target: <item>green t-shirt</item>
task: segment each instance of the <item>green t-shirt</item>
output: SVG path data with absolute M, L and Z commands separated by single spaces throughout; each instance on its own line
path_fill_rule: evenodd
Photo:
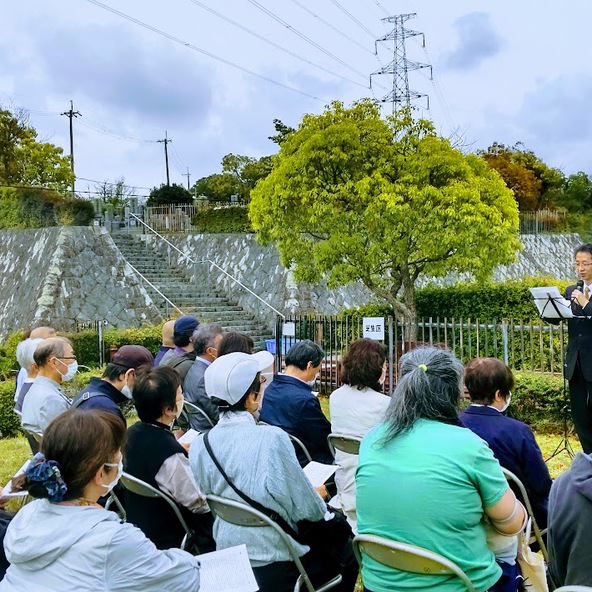
M 373 534 L 425 548 L 441 554 L 454 562 L 469 576 L 477 590 L 485 591 L 501 577 L 501 570 L 487 546 L 483 520 L 484 508 L 496 505 L 509 487 L 498 462 L 485 442 L 468 429 L 428 420 L 419 420 L 410 432 L 382 446 L 381 441 L 387 429 L 384 424 L 377 426 L 362 440 L 356 477 L 358 529 L 360 534 Z M 362 571 L 364 585 L 373 592 L 386 592 L 406 590 L 464 591 L 464 585 L 455 576 L 428 576 L 395 570 L 364 556 Z

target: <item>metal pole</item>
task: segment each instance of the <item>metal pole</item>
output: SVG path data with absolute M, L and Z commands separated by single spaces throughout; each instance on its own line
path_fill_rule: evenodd
M 394 366 L 394 342 L 393 321 L 393 317 L 388 317 L 388 337 L 389 359 L 389 372 L 388 376 L 389 380 L 389 387 L 388 391 L 390 397 L 393 392 Z
M 502 321 L 502 335 L 503 347 L 504 363 L 509 366 L 509 359 L 508 336 L 508 319 L 504 318 Z

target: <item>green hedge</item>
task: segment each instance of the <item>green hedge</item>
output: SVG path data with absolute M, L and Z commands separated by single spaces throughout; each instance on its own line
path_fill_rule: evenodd
M 253 231 L 248 214 L 248 208 L 245 206 L 232 206 L 230 207 L 209 207 L 201 209 L 192 219 L 192 225 L 196 233 L 252 233 Z
M 484 283 L 461 283 L 448 287 L 428 287 L 417 289 L 417 318 L 454 318 L 458 320 L 462 318 L 500 320 L 504 318 L 526 320 L 537 318 L 538 313 L 528 288 L 539 286 L 558 286 L 561 293 L 571 283 L 547 277 L 543 278 L 539 277 L 501 283 L 492 282 Z M 372 316 L 393 316 L 393 311 L 390 306 L 382 304 L 371 304 L 362 307 L 346 309 L 341 314 L 357 317 Z
M 52 190 L 33 188 L 14 189 L 8 188 L 0 188 L 0 228 L 34 228 L 49 227 L 59 225 L 69 225 L 82 226 L 90 224 L 94 217 L 94 208 L 90 201 L 61 194 Z

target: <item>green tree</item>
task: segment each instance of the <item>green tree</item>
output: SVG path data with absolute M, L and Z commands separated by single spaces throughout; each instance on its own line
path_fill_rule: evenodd
M 281 145 L 287 138 L 291 134 L 297 130 L 285 124 L 279 119 L 275 118 L 273 121 L 274 127 L 276 131 L 276 135 L 270 136 L 267 138 L 278 145 Z
M 37 133 L 35 129 L 29 126 L 27 112 L 21 109 L 13 112 L 0 108 L 0 182 L 9 185 L 42 187 L 59 190 L 66 190 L 72 186 L 72 177 L 69 158 L 65 157 L 62 149 L 50 143 L 37 141 Z
M 497 173 L 489 168 L 484 160 L 474 155 L 465 156 L 436 134 L 430 121 L 412 119 L 409 110 L 383 120 L 376 103 L 367 99 L 346 108 L 336 101 L 320 115 L 306 115 L 298 129 L 282 143 L 271 173 L 253 189 L 249 213 L 260 242 L 277 244 L 284 266 L 293 267 L 296 280 L 313 282 L 325 277 L 330 288 L 357 280 L 409 320 L 415 316 L 415 284 L 420 275 L 440 277 L 452 272 L 472 272 L 478 280 L 487 277 L 497 265 L 513 262 L 520 245 L 518 238 L 518 211 L 511 192 Z
M 150 192 L 147 202 L 147 206 L 152 206 L 178 204 L 193 204 L 193 196 L 188 190 L 181 185 L 177 184 L 169 185 L 163 184 L 158 188 L 153 188 Z
M 118 212 L 130 204 L 130 198 L 134 193 L 134 188 L 126 185 L 123 177 L 122 177 L 113 183 L 106 181 L 95 185 L 96 196 L 102 201 L 104 205 L 108 205 L 113 206 L 113 211 Z
M 588 211 L 592 208 L 592 179 L 584 172 L 580 172 L 570 175 L 566 181 L 566 187 L 558 204 L 575 213 L 582 213 Z

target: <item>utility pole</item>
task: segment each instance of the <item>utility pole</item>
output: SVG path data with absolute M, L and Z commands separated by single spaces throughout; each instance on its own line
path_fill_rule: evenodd
M 71 103 L 69 111 L 60 114 L 69 118 L 70 149 L 70 160 L 72 175 L 73 176 L 72 183 L 72 194 L 75 195 L 75 181 L 74 158 L 74 152 L 73 129 L 73 119 L 81 115 L 79 111 L 74 111 L 73 106 L 73 102 L 71 99 L 70 103 Z
M 190 174 L 189 167 L 187 167 L 187 173 L 186 173 L 182 175 L 187 177 L 187 190 L 190 191 Z
M 394 26 L 393 30 L 375 42 L 375 53 L 378 54 L 378 43 L 393 41 L 393 59 L 391 63 L 378 70 L 370 75 L 370 86 L 372 86 L 372 77 L 378 75 L 392 75 L 392 89 L 386 96 L 382 98 L 380 102 L 391 102 L 393 115 L 399 106 L 409 107 L 412 100 L 424 97 L 427 99 L 427 106 L 429 110 L 429 95 L 409 89 L 408 71 L 426 68 L 430 68 L 430 78 L 432 65 L 412 61 L 407 59 L 405 42 L 407 38 L 421 35 L 423 39 L 423 44 L 425 48 L 425 37 L 423 33 L 404 28 L 405 22 L 415 17 L 416 13 L 398 15 L 381 19 L 384 22 L 392 23 Z
M 170 186 L 169 162 L 168 157 L 168 143 L 172 142 L 172 140 L 168 138 L 166 130 L 165 132 L 165 138 L 162 140 L 158 140 L 159 143 L 163 143 L 164 145 L 165 159 L 166 170 L 167 186 Z

